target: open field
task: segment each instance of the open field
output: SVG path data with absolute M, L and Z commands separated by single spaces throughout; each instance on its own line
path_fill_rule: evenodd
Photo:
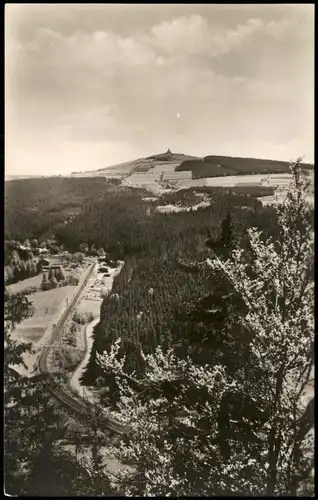
M 30 318 L 25 319 L 19 324 L 18 324 L 14 333 L 14 337 L 22 341 L 37 343 L 42 337 L 48 326 L 62 311 L 65 305 L 65 300 L 73 294 L 75 290 L 75 286 L 64 286 L 66 287 L 57 288 L 53 290 L 44 291 L 37 292 L 33 294 L 31 300 L 35 309 L 34 315 Z
M 91 313 L 95 316 L 99 315 L 102 301 L 102 298 L 90 299 L 85 298 L 81 300 L 76 309 L 79 313 L 84 313 L 82 314 Z
M 281 196 L 277 196 L 273 195 L 275 196 L 270 196 L 262 197 L 258 198 L 262 203 L 264 206 L 267 205 L 276 204 L 276 203 L 281 201 L 283 197 Z M 307 198 L 308 203 L 313 206 L 314 206 L 314 195 L 308 195 Z
M 178 188 L 208 186 L 224 186 L 229 187 L 240 186 L 240 187 L 253 185 L 257 186 L 261 185 L 268 186 L 283 186 L 288 184 L 291 180 L 291 174 L 273 174 L 269 175 L 259 174 L 253 175 L 237 175 L 227 176 L 213 177 L 183 181 L 178 181 Z

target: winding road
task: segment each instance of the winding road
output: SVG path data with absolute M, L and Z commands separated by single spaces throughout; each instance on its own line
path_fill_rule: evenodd
M 53 330 L 49 344 L 43 347 L 38 363 L 39 372 L 45 374 L 49 373 L 48 358 L 50 350 L 56 341 L 58 340 L 69 317 L 74 310 L 95 268 L 95 264 L 92 263 L 83 282 L 68 306 L 55 326 Z M 49 390 L 56 400 L 69 411 L 80 420 L 84 420 L 89 423 L 94 423 L 94 409 L 84 400 L 80 401 L 76 398 L 70 395 L 66 390 L 61 387 L 56 387 L 53 383 Z M 114 433 L 121 434 L 125 431 L 122 426 L 108 417 L 104 416 L 103 419 L 105 422 L 105 427 L 112 431 Z

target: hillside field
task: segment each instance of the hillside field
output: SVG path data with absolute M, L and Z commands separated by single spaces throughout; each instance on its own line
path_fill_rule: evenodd
M 86 176 L 91 177 L 104 175 L 107 177 L 117 176 L 120 178 L 126 178 L 138 172 L 149 172 L 165 166 L 171 165 L 176 172 L 191 171 L 194 179 L 213 177 L 219 177 L 237 175 L 270 174 L 289 173 L 289 162 L 264 159 L 235 157 L 214 155 L 209 155 L 205 157 L 201 157 L 178 153 L 174 153 L 169 150 L 165 152 L 107 167 L 95 171 L 81 172 L 74 172 L 72 176 Z M 309 170 L 313 170 L 313 164 L 303 163 L 301 168 Z
M 176 171 L 184 171 L 191 170 L 194 179 L 213 177 L 238 175 L 265 174 L 280 174 L 289 173 L 289 163 L 284 161 L 278 161 L 261 159 L 218 156 L 212 156 L 184 161 L 176 168 Z M 313 170 L 314 166 L 312 164 L 302 163 L 302 169 Z

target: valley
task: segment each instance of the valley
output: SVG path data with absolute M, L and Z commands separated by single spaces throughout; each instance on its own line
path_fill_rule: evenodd
M 315 297 L 314 4 L 166 4 L 21 4 L 8 2 L 5 11 L 4 352 L 4 454 L 3 475 L 5 496 L 28 498 L 131 498 L 315 497 Z
M 22 342 L 31 342 L 31 351 L 22 355 L 26 366 L 16 365 L 13 369 L 38 387 L 49 376 L 45 390 L 64 427 L 64 439 L 56 441 L 58 447 L 75 459 L 96 462 L 99 453 L 102 473 L 118 479 L 123 474 L 135 474 L 136 463 L 126 459 L 117 448 L 140 425 L 133 415 L 118 412 L 119 391 L 115 376 L 107 372 L 110 368 L 136 385 L 141 383 L 145 359 L 172 347 L 180 361 L 190 352 L 196 368 L 222 363 L 230 373 L 240 373 L 244 357 L 246 331 L 236 332 L 234 314 L 244 317 L 242 305 L 228 304 L 228 285 L 207 270 L 206 264 L 212 255 L 226 255 L 229 237 L 248 253 L 248 229 L 255 226 L 268 237 L 277 238 L 280 230 L 275 206 L 293 181 L 293 175 L 285 173 L 237 175 L 199 179 L 172 179 L 176 171 L 176 163 L 161 164 L 161 159 L 152 172 L 136 172 L 120 180 L 104 177 L 28 179 L 11 181 L 6 189 L 6 258 L 5 275 L 9 283 L 6 288 L 8 298 L 21 295 L 27 298 L 33 309 L 33 314 L 17 323 L 12 332 L 12 340 L 22 348 Z M 100 360 L 119 343 L 125 362 L 112 368 L 113 358 L 109 357 L 105 366 Z M 301 406 L 305 413 L 313 398 L 312 367 Z M 313 193 L 313 175 L 307 176 L 311 181 L 311 197 Z M 81 450 L 73 443 L 74 435 L 81 446 Z M 230 339 L 230 346 L 222 338 L 221 333 Z M 125 396 L 120 404 L 125 405 L 130 396 Z M 171 368 L 167 359 L 167 377 Z M 159 418 L 159 427 L 167 420 Z M 98 434 L 99 444 L 96 449 L 95 439 Z M 186 175 L 181 170 L 176 177 Z

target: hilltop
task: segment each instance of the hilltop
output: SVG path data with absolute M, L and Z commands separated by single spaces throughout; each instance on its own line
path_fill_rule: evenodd
M 160 153 L 149 156 L 150 157 L 141 158 L 102 168 L 95 171 L 77 172 L 72 172 L 71 176 L 78 177 L 87 177 L 102 176 L 106 175 L 110 177 L 123 177 L 131 175 L 134 173 L 147 172 L 158 166 L 163 165 L 171 168 L 168 170 L 175 170 L 176 167 L 180 165 L 185 161 L 197 160 L 201 157 L 177 153 L 172 153 L 169 148 L 165 153 Z
M 123 178 L 138 173 L 144 173 L 162 169 L 166 171 L 174 172 L 191 172 L 193 178 L 199 178 L 251 174 L 260 174 L 289 173 L 289 162 L 264 159 L 209 155 L 205 157 L 194 156 L 181 153 L 173 153 L 169 148 L 166 152 L 155 154 L 150 156 L 129 161 L 93 171 L 79 172 L 74 172 L 70 175 L 74 177 L 94 177 L 98 176 L 115 177 Z M 314 166 L 312 164 L 302 163 L 302 169 L 313 170 Z

